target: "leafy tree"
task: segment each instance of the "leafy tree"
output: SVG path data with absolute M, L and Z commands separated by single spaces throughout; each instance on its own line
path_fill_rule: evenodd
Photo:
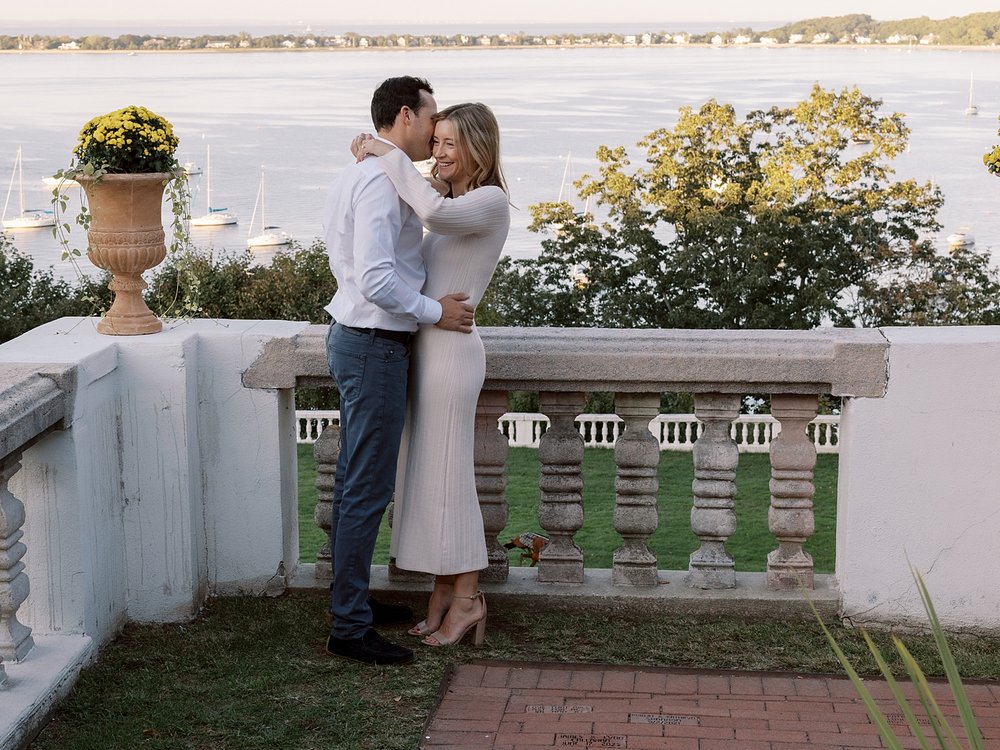
M 867 326 L 906 325 L 994 325 L 1000 322 L 1000 275 L 991 267 L 988 255 L 965 245 L 951 248 L 947 256 L 939 256 L 926 244 L 916 244 L 903 266 L 879 277 L 870 279 L 860 286 L 858 297 L 859 322 Z
M 983 160 L 989 172 L 999 177 L 1000 177 L 1000 144 L 993 146 L 992 150 L 983 156 Z M 998 130 L 998 135 L 1000 135 L 1000 130 Z
M 580 193 L 595 200 L 605 217 L 599 224 L 589 215 L 577 216 L 566 202 L 534 205 L 532 230 L 550 232 L 533 267 L 549 307 L 549 324 L 681 328 L 812 328 L 825 321 L 850 326 L 856 313 L 847 293 L 877 274 L 904 265 L 925 234 L 939 230 L 936 215 L 943 197 L 931 184 L 892 180 L 891 160 L 906 149 L 908 131 L 900 114 L 881 114 L 880 103 L 854 89 L 832 92 L 816 86 L 805 100 L 791 107 L 751 111 L 741 120 L 732 106 L 711 100 L 697 110 L 683 107 L 676 127 L 654 131 L 638 144 L 646 150 L 646 167 L 633 169 L 625 147 L 599 148 L 600 174 L 579 180 Z M 864 147 L 851 141 L 871 139 Z
M 542 287 L 541 274 L 531 261 L 516 261 L 507 255 L 500 259 L 492 279 L 476 309 L 476 321 L 478 326 L 542 326 L 551 325 L 551 310 L 552 296 Z

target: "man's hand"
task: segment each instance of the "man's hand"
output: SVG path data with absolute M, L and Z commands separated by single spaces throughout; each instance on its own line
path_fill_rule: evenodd
M 465 301 L 470 297 L 466 294 L 455 293 L 447 295 L 438 300 L 442 307 L 442 314 L 436 326 L 445 330 L 455 331 L 465 333 L 471 333 L 474 319 L 474 308 Z

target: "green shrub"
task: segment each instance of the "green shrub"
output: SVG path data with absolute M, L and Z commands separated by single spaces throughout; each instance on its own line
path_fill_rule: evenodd
M 38 326 L 61 317 L 94 315 L 101 308 L 101 302 L 106 299 L 110 305 L 110 293 L 106 290 L 107 280 L 84 279 L 75 286 L 64 280 L 55 278 L 51 268 L 43 271 L 35 269 L 32 259 L 14 246 L 7 235 L 0 233 L 0 343 L 13 339 Z

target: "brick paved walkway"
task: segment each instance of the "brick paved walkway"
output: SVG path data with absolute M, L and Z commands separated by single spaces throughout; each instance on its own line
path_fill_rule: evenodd
M 430 718 L 420 746 L 429 750 L 538 750 L 542 748 L 626 748 L 630 750 L 845 750 L 884 747 L 848 679 L 835 676 L 576 665 L 479 662 L 456 667 L 447 678 L 440 705 Z M 967 683 L 966 688 L 985 738 L 986 748 L 1000 749 L 1000 683 Z M 919 748 L 883 681 L 866 682 L 908 748 Z M 934 684 L 935 695 L 959 736 L 965 737 L 946 683 Z

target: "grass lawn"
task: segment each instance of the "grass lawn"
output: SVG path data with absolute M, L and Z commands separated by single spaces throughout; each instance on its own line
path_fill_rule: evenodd
M 692 456 L 688 453 L 662 452 L 659 467 L 659 526 L 649 542 L 662 570 L 687 570 L 690 555 L 699 545 L 690 529 L 691 487 L 693 476 Z M 737 531 L 726 544 L 738 571 L 765 571 L 767 554 L 778 545 L 767 526 L 770 468 L 767 454 L 742 454 L 737 475 Z M 615 465 L 612 450 L 593 448 L 585 450 L 583 471 L 585 520 L 583 527 L 576 535 L 576 542 L 583 548 L 586 567 L 611 568 L 613 551 L 622 544 L 613 526 Z M 512 448 L 507 462 L 509 519 L 506 529 L 499 536 L 501 543 L 525 531 L 542 532 L 537 519 L 540 494 L 538 487 L 540 468 L 537 449 Z M 814 509 L 816 531 L 805 547 L 813 556 L 816 573 L 833 573 L 834 565 L 838 455 L 820 454 L 816 467 Z M 313 521 L 315 468 L 311 445 L 299 445 L 300 560 L 312 561 L 325 536 Z M 389 528 L 384 521 L 375 554 L 375 563 L 388 563 Z M 518 565 L 519 555 L 511 554 L 511 565 Z

